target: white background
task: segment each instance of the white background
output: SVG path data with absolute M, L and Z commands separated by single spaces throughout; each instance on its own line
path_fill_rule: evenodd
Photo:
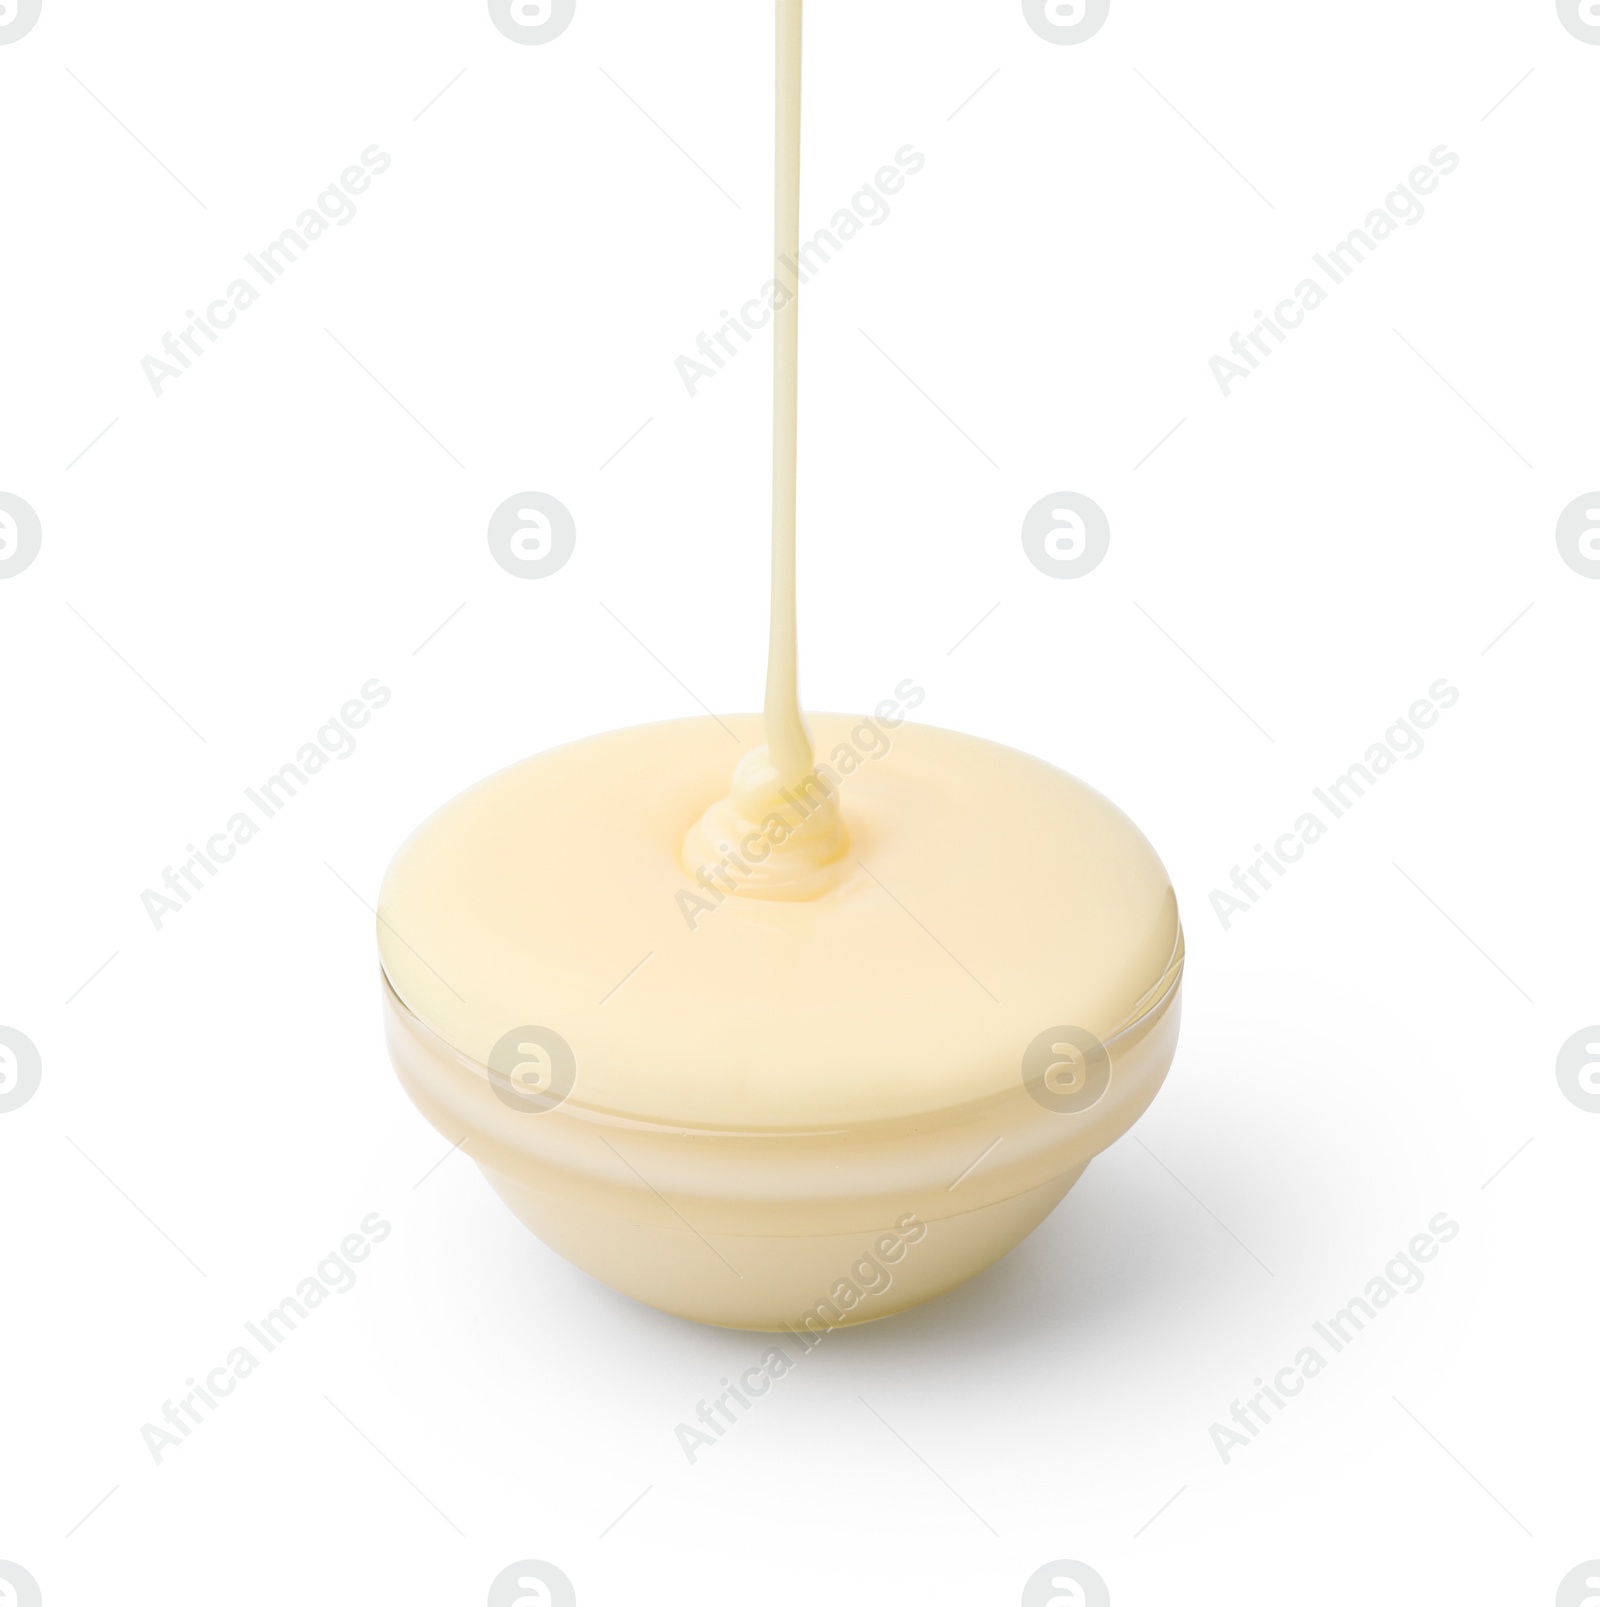
M 1097 37 L 1065 49 L 1035 36 L 1016 5 L 812 2 L 808 14 L 806 216 L 810 233 L 910 142 L 928 165 L 807 292 L 803 339 L 803 677 L 812 708 L 868 708 L 909 674 L 929 689 L 920 718 L 1006 740 L 1090 779 L 1145 827 L 1177 883 L 1190 941 L 1184 1041 L 1157 1105 L 1011 1258 L 929 1308 L 831 1339 L 692 1468 L 673 1429 L 764 1345 L 637 1308 L 546 1252 L 407 1104 L 380 1044 L 371 902 L 391 850 L 439 801 L 520 756 L 598 729 L 758 703 L 763 668 L 769 358 L 754 347 L 691 401 L 673 361 L 769 275 L 771 15 L 753 0 L 585 0 L 559 40 L 519 48 L 474 4 L 45 4 L 38 27 L 0 50 L 0 486 L 38 511 L 42 554 L 1 588 L 0 1020 L 39 1046 L 43 1086 L 0 1122 L 0 1554 L 32 1572 L 45 1601 L 475 1603 L 516 1559 L 556 1562 L 586 1607 L 625 1602 L 1006 1604 L 1052 1558 L 1090 1563 L 1119 1607 L 1161 1603 L 1543 1603 L 1600 1542 L 1593 1238 L 1600 1125 L 1557 1088 L 1557 1049 L 1599 1015 L 1595 645 L 1600 589 L 1558 556 L 1557 515 L 1597 483 L 1594 149 L 1600 52 L 1563 29 L 1552 3 L 1114 4 Z M 394 158 L 350 225 L 334 229 L 158 399 L 139 364 L 374 142 Z M 393 1225 L 350 1292 L 332 1299 L 158 1467 L 139 1433 L 373 1210 Z M 159 933 L 139 899 L 373 676 L 394 698 L 336 762 Z M 1227 1466 L 1208 1432 L 1441 1210 L 1462 1228 L 1427 1274 Z M 1208 899 L 1442 676 L 1461 701 L 1282 883 L 1225 931 Z M 1228 400 L 1207 364 L 1443 143 L 1460 169 Z M 489 558 L 489 512 L 529 488 L 560 497 L 578 520 L 577 555 L 557 577 L 521 582 Z M 1027 508 L 1064 488 L 1094 497 L 1111 518 L 1111 555 L 1084 580 L 1046 579 L 1018 540 Z

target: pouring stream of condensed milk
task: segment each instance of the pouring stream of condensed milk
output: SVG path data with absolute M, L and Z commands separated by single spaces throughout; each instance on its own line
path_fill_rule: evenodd
M 835 792 L 815 774 L 811 739 L 801 712 L 798 681 L 796 552 L 798 433 L 799 279 L 791 272 L 774 311 L 774 342 L 771 600 L 768 667 L 764 709 L 766 745 L 747 754 L 735 772 L 730 796 L 717 802 L 689 833 L 684 849 L 686 863 L 697 876 L 715 867 L 738 894 L 781 899 L 813 898 L 833 884 L 849 843 Z M 802 73 L 802 0 L 777 0 L 775 260 L 778 272 L 799 261 Z M 737 844 L 753 844 L 763 855 L 755 862 Z
M 796 532 L 801 0 L 777 0 L 777 190 L 771 623 L 764 715 L 693 718 L 607 733 L 529 758 L 459 794 L 417 829 L 394 857 L 379 897 L 378 929 L 389 1052 L 407 1092 L 441 1134 L 473 1159 L 513 1211 L 566 1259 L 641 1301 L 698 1321 L 755 1329 L 863 1322 L 929 1299 L 980 1271 L 1023 1239 L 1152 1101 L 1175 1052 L 1184 949 L 1175 893 L 1158 856 L 1131 820 L 1095 790 L 1026 753 L 908 720 L 927 694 L 907 676 L 865 716 L 801 713 L 797 678 Z

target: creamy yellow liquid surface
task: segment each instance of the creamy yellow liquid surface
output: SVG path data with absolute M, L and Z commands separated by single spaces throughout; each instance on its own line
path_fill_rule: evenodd
M 848 750 L 862 759 L 838 787 L 852 842 L 838 882 L 814 899 L 772 900 L 707 889 L 683 858 L 684 829 L 725 786 L 730 741 L 717 722 L 701 719 L 610 733 L 535 757 L 472 788 L 429 820 L 397 854 L 380 897 L 382 963 L 402 1003 L 479 1066 L 504 1034 L 528 1024 L 553 1029 L 571 1044 L 579 1066 L 572 1102 L 641 1118 L 708 1128 L 813 1130 L 940 1109 L 1017 1091 L 1027 1045 L 1052 1026 L 1081 1027 L 1107 1043 L 1166 990 L 1182 960 L 1175 895 L 1157 855 L 1131 821 L 1098 793 L 1037 760 L 976 738 L 907 723 L 889 732 L 840 715 L 814 720 L 820 761 Z M 735 717 L 727 723 L 755 742 L 757 721 Z

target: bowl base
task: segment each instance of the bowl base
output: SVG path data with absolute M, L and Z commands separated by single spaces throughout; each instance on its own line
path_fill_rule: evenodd
M 760 1235 L 702 1234 L 681 1217 L 677 1223 L 644 1222 L 553 1195 L 484 1165 L 483 1172 L 505 1203 L 542 1241 L 578 1268 L 630 1297 L 670 1314 L 708 1325 L 755 1332 L 821 1333 L 888 1317 L 942 1295 L 1002 1258 L 1040 1224 L 1081 1176 L 1087 1161 L 1017 1196 L 926 1222 L 909 1213 L 859 1232 L 823 1235 Z

